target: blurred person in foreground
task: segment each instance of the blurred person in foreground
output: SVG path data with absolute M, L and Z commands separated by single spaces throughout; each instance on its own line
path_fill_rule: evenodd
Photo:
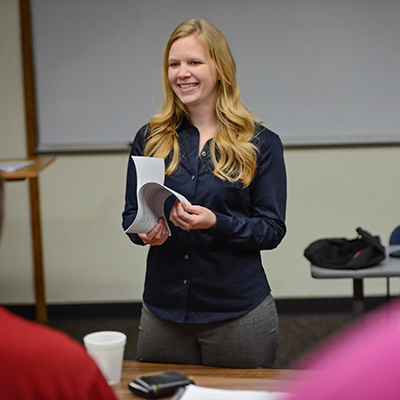
M 65 334 L 38 323 L 26 320 L 13 314 L 3 307 L 0 307 L 0 398 L 10 400 L 62 400 L 116 400 L 115 395 L 95 363 L 90 357 L 83 346 Z M 3 180 L 0 173 L 0 235 L 3 216 Z
M 283 390 L 292 394 L 287 400 L 373 400 L 377 399 L 388 400 L 400 399 L 400 381 L 399 377 L 400 365 L 400 301 L 396 300 L 383 307 L 363 317 L 353 325 L 345 329 L 324 344 L 316 351 L 306 358 L 307 361 L 292 366 L 297 369 L 309 370 L 310 374 L 302 375 L 302 378 Z

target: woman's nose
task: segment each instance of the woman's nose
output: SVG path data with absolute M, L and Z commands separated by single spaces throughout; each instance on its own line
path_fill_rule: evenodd
M 190 70 L 186 64 L 180 64 L 178 72 L 177 77 L 181 79 L 189 77 L 191 75 Z

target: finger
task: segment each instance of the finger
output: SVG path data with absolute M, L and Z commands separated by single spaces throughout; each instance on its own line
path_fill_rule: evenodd
M 169 228 L 166 222 L 164 220 L 163 231 L 163 235 L 166 239 L 168 238 L 170 233 Z
M 156 244 L 162 244 L 166 239 L 166 229 L 167 231 L 166 224 L 164 218 L 161 217 L 158 221 L 157 226 L 157 231 L 152 242 Z
M 168 226 L 163 216 L 159 220 L 160 226 L 161 236 L 165 236 L 167 232 L 169 234 Z
M 200 206 L 194 206 L 182 203 L 182 207 L 185 211 L 185 217 L 183 217 L 184 222 L 190 225 L 191 229 L 208 229 L 214 227 L 216 223 L 216 216 L 212 211 L 207 208 Z
M 161 225 L 160 218 L 157 222 L 157 223 L 148 233 L 144 234 L 138 234 L 138 235 L 142 240 L 145 244 L 151 244 L 155 239 L 161 228 Z
M 178 213 L 178 208 L 180 204 L 179 200 L 176 200 L 172 208 L 171 209 L 169 219 L 175 226 L 179 226 L 180 222 L 181 222 Z
M 158 243 L 160 240 L 162 236 L 162 230 L 160 229 L 154 237 L 152 241 L 154 243 Z
M 169 236 L 169 232 L 165 233 L 167 234 L 163 234 L 159 236 L 158 235 L 151 239 L 151 240 L 144 237 L 142 239 L 144 243 L 149 245 L 152 246 L 162 245 L 167 240 Z M 144 236 L 146 236 L 145 234 Z
M 162 216 L 158 221 L 157 226 L 158 224 L 158 231 L 154 237 L 154 238 L 151 243 L 153 245 L 160 245 L 164 243 L 167 239 L 169 235 L 169 232 L 168 227 L 164 218 Z
M 196 215 L 189 212 L 184 208 L 183 204 L 186 204 L 182 202 L 181 201 L 177 207 L 177 214 L 178 212 L 177 220 L 179 221 L 179 225 L 185 230 L 192 229 L 193 227 L 193 223 L 195 222 L 195 218 L 193 217 Z
M 151 245 L 154 246 L 158 245 L 159 246 L 165 243 L 169 236 L 169 232 L 167 230 L 166 234 L 164 231 L 163 233 L 160 237 L 152 241 Z
M 138 234 L 139 238 L 140 237 L 144 244 L 149 244 L 149 240 L 148 239 L 147 234 Z
M 171 223 L 175 225 L 175 227 L 178 223 L 179 224 L 178 218 L 174 215 L 170 215 L 169 220 L 170 218 Z
M 192 214 L 198 214 L 199 212 L 199 206 L 195 206 L 188 204 L 184 202 L 181 202 L 181 205 L 182 209 L 185 213 Z

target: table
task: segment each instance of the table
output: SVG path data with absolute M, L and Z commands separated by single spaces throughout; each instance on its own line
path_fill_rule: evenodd
M 349 278 L 353 279 L 353 310 L 354 314 L 359 315 L 363 313 L 365 308 L 364 305 L 363 280 L 364 278 L 383 277 L 389 278 L 390 277 L 400 276 L 400 258 L 389 257 L 388 254 L 393 251 L 400 249 L 400 245 L 392 245 L 386 247 L 386 253 L 387 257 L 377 266 L 355 270 L 333 269 L 324 268 L 313 265 L 311 265 L 311 274 L 313 278 L 322 279 L 336 279 Z
M 54 156 L 41 156 L 22 159 L 5 159 L 0 161 L 35 161 L 35 163 L 14 172 L 2 172 L 5 181 L 17 181 L 29 179 L 30 205 L 31 227 L 34 270 L 35 302 L 36 308 L 36 319 L 40 322 L 47 322 L 47 309 L 45 299 L 45 291 L 43 265 L 42 238 L 41 227 L 40 205 L 39 186 L 39 173 L 56 159 Z
M 285 389 L 285 384 L 296 379 L 300 376 L 311 371 L 305 371 L 270 369 L 239 369 L 210 367 L 194 365 L 161 364 L 153 363 L 147 363 L 132 361 L 124 361 L 121 382 L 113 387 L 118 399 L 123 400 L 144 399 L 135 395 L 128 389 L 128 383 L 138 375 L 148 374 L 173 370 L 178 371 L 192 378 L 197 385 L 215 388 L 231 389 L 254 390 L 281 391 Z

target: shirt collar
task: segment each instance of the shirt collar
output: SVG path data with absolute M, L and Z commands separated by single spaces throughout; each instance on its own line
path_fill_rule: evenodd
M 178 126 L 177 131 L 178 131 L 183 129 L 185 125 L 191 125 L 192 127 L 192 124 L 188 116 L 185 112 L 182 112 L 181 120 Z

